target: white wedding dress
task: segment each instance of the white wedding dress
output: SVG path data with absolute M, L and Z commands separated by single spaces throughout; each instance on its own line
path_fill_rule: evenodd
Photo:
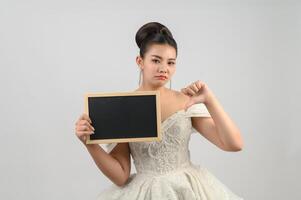
M 192 126 L 191 121 L 191 117 L 212 117 L 203 103 L 193 104 L 187 111 L 183 109 L 176 112 L 169 117 L 161 124 L 162 132 L 162 140 L 158 142 L 130 142 L 129 144 L 131 153 L 137 173 L 131 174 L 127 182 L 124 186 L 120 187 L 112 183 L 109 187 L 101 191 L 97 196 L 97 200 L 242 200 L 242 197 L 237 196 L 204 167 L 191 163 L 190 158 L 190 153 L 188 147 L 191 134 L 197 132 Z M 106 144 L 107 152 L 110 152 L 116 145 L 116 143 Z

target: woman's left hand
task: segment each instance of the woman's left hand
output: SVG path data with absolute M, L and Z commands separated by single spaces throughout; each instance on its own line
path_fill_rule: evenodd
M 190 97 L 190 98 L 185 107 L 185 111 L 191 106 L 197 103 L 206 103 L 207 100 L 210 93 L 210 91 L 207 85 L 203 82 L 199 80 L 194 82 L 193 83 L 186 87 L 181 89 L 181 92 Z

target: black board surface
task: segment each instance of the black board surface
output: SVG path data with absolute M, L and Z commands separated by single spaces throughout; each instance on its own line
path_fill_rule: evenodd
M 102 93 L 90 93 L 85 95 L 85 111 L 92 121 L 92 125 L 95 129 L 95 134 L 90 135 L 87 140 L 87 144 L 97 143 L 99 144 L 103 143 L 122 142 L 157 141 L 161 140 L 160 126 L 161 124 L 159 96 L 159 91 L 134 91 L 136 92 Z

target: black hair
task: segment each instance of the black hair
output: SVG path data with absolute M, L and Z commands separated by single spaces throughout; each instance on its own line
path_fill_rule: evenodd
M 176 41 L 174 39 L 172 34 L 168 28 L 160 23 L 156 22 L 149 22 L 140 27 L 136 34 L 135 39 L 135 40 L 137 44 L 140 49 L 140 56 L 143 58 L 146 52 L 148 47 L 152 44 L 167 44 L 175 48 L 176 52 L 176 56 L 178 52 L 177 45 Z

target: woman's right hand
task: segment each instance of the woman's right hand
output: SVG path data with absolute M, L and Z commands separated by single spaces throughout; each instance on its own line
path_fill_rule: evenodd
M 76 135 L 81 141 L 85 146 L 86 144 L 87 136 L 94 134 L 94 128 L 91 124 L 92 122 L 88 115 L 84 113 L 85 114 L 82 114 L 78 120 L 75 125 L 75 131 Z

